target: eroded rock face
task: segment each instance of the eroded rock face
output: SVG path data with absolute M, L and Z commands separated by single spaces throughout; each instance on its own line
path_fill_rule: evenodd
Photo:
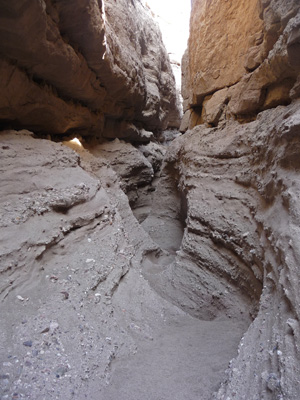
M 187 311 L 203 319 L 220 318 L 229 315 L 242 319 L 250 315 L 255 318 L 241 341 L 238 356 L 229 366 L 227 380 L 214 398 L 220 400 L 232 399 L 253 400 L 258 398 L 297 400 L 300 395 L 298 380 L 300 363 L 298 345 L 300 339 L 299 314 L 299 261 L 300 219 L 299 198 L 300 104 L 298 100 L 289 106 L 282 106 L 260 113 L 255 121 L 242 125 L 236 121 L 227 122 L 222 128 L 207 128 L 203 125 L 196 127 L 174 142 L 166 155 L 161 184 L 154 202 L 165 206 L 156 206 L 151 218 L 158 223 L 164 221 L 162 228 L 165 232 L 173 209 L 173 218 L 176 218 L 176 206 L 170 200 L 176 186 L 181 193 L 181 204 L 186 204 L 185 228 L 181 245 L 172 263 L 161 255 L 155 255 L 165 267 L 153 285 L 161 294 L 182 307 Z M 180 196 L 177 198 L 177 220 L 180 216 Z M 171 190 L 165 183 L 171 179 L 176 182 Z M 152 258 L 152 267 L 159 262 Z M 156 240 L 157 232 L 149 234 Z M 162 246 L 165 235 L 161 233 Z
M 82 146 L 75 152 L 62 144 L 35 138 L 31 131 L 1 131 L 0 166 L 2 179 L 0 202 L 1 215 L 0 224 L 0 307 L 1 313 L 0 336 L 0 396 L 4 398 L 52 399 L 63 398 L 67 400 L 88 398 L 92 400 L 120 398 L 138 400 L 151 396 L 168 400 L 176 398 L 206 399 L 221 383 L 226 365 L 235 354 L 238 343 L 247 325 L 239 318 L 205 321 L 193 318 L 178 307 L 160 296 L 149 284 L 160 279 L 162 264 L 150 269 L 149 259 L 160 262 L 162 234 L 170 251 L 174 252 L 181 246 L 182 230 L 176 231 L 176 210 L 180 193 L 175 191 L 173 196 L 158 203 L 161 207 L 167 204 L 166 215 L 173 209 L 174 220 L 166 224 L 162 218 L 155 226 L 159 244 L 154 242 L 133 216 L 127 197 L 121 189 L 128 173 L 133 167 L 132 159 L 139 150 L 118 140 L 94 149 L 94 156 Z M 145 164 L 149 170 L 156 170 L 161 160 L 159 145 L 142 145 L 138 166 Z M 132 151 L 127 168 L 125 154 Z M 111 167 L 117 169 L 122 183 Z M 120 151 L 119 164 L 115 155 Z M 170 178 L 170 187 L 176 182 Z M 169 257 L 164 254 L 164 264 Z M 139 176 L 134 175 L 133 184 Z M 218 355 L 212 357 L 211 350 Z
M 122 188 L 127 195 L 132 206 L 134 205 L 138 198 L 138 194 L 139 188 L 150 185 L 154 176 L 154 171 L 152 165 L 142 153 L 142 152 L 129 143 L 116 139 L 113 141 L 95 145 L 95 144 L 88 146 L 91 152 L 94 156 L 104 158 L 108 163 L 112 169 L 116 172 L 120 179 Z
M 84 150 L 80 156 L 66 146 L 46 140 L 34 139 L 32 133 L 23 130 L 18 132 L 12 131 L 1 132 L 1 160 L 0 165 L 2 176 L 1 217 L 0 226 L 1 232 L 0 273 L 1 277 L 0 294 L 1 320 L 0 335 L 2 344 L 0 350 L 1 375 L 0 396 L 38 398 L 42 396 L 52 398 L 57 396 L 71 399 L 75 393 L 80 398 L 87 394 L 87 382 L 96 369 L 102 377 L 96 391 L 91 390 L 89 398 L 96 398 L 109 375 L 110 365 L 116 354 L 116 349 L 125 345 L 130 352 L 131 340 L 116 327 L 116 318 L 112 319 L 111 298 L 121 280 L 129 270 L 136 245 L 127 241 L 130 230 L 140 229 L 137 221 L 133 218 L 124 192 L 120 189 L 117 176 L 102 157 L 95 158 Z M 76 383 L 68 385 L 67 380 L 71 369 Z M 80 309 L 87 306 L 94 316 L 85 310 L 82 314 Z M 89 358 L 85 360 L 85 349 L 89 348 Z M 145 241 L 142 229 L 138 240 Z M 93 354 L 95 362 L 91 368 L 90 358 Z M 49 375 L 48 383 L 44 381 L 44 374 Z M 57 385 L 53 389 L 53 379 L 57 379 Z M 32 385 L 33 380 L 41 383 Z
M 2 124 L 23 127 L 29 127 L 35 131 L 59 134 L 76 130 L 99 136 L 120 137 L 137 140 L 141 129 L 159 130 L 169 125 L 178 126 L 179 113 L 176 104 L 176 96 L 174 80 L 166 51 L 162 43 L 160 32 L 143 5 L 140 1 L 76 1 L 71 3 L 67 1 L 29 1 L 23 0 L 0 4 L 1 25 L 0 32 L 0 58 L 1 78 L 0 117 Z
M 289 104 L 293 98 L 298 97 L 297 82 L 299 78 L 299 2 L 294 0 L 282 3 L 274 0 L 268 1 L 261 0 L 222 2 L 218 0 L 212 1 L 193 1 L 193 10 L 191 15 L 190 36 L 188 48 L 183 61 L 183 89 L 185 117 L 181 126 L 182 131 L 204 122 L 212 126 L 217 126 L 220 120 L 232 117 L 244 120 L 251 119 L 260 111 L 275 107 L 281 104 Z
M 1 395 L 71 399 L 88 396 L 91 400 L 120 398 L 141 399 L 154 391 L 154 397 L 210 399 L 214 391 L 216 400 L 299 399 L 299 270 L 300 212 L 299 207 L 300 133 L 299 24 L 299 5 L 297 1 L 194 2 L 190 48 L 184 59 L 185 127 L 198 125 L 164 149 L 153 143 L 137 148 L 121 139 L 146 142 L 152 138 L 151 130 L 164 127 L 172 97 L 164 64 L 154 68 L 154 39 L 143 19 L 135 22 L 128 10 L 141 9 L 140 2 L 97 2 L 76 2 L 78 9 L 87 11 L 75 15 L 69 2 L 12 2 L 2 7 L 2 21 L 19 20 L 13 34 L 9 22 L 0 25 L 6 40 L 0 43 L 2 51 L 1 74 L 5 77 L 1 110 L 4 121 L 34 127 L 39 131 L 58 133 L 81 129 L 111 139 L 118 136 L 114 141 L 86 141 L 90 151 L 83 149 L 75 153 L 61 144 L 35 138 L 27 131 L 1 133 L 1 244 L 0 265 L 1 344 Z M 125 191 L 133 204 L 138 188 L 145 186 L 147 192 L 166 152 L 159 183 L 150 198 L 152 212 L 143 192 L 137 214 L 141 226 L 133 216 Z M 221 387 L 222 373 L 237 347 L 241 331 L 246 332 L 239 346 L 239 353 L 229 366 L 227 378 Z M 232 33 L 238 45 L 226 51 L 227 30 Z M 207 339 L 211 346 L 206 359 L 212 371 L 206 375 L 207 365 L 202 361 Z M 201 22 L 205 50 L 196 33 L 197 21 Z M 113 16 L 123 14 L 131 23 L 119 25 Z M 219 30 L 206 30 L 206 17 L 219 26 Z M 31 32 L 31 42 L 19 40 L 25 29 Z M 171 382 L 178 359 L 187 361 L 183 370 L 180 366 Z M 144 34 L 138 37 L 132 27 L 140 27 Z M 145 360 L 158 350 L 145 370 Z M 221 353 L 227 351 L 219 363 L 214 353 Z M 243 125 L 236 119 L 255 119 Z M 145 383 L 144 376 L 151 376 L 150 384 Z M 166 388 L 159 392 L 162 380 Z M 166 354 L 170 365 L 165 368 Z M 79 29 L 84 24 L 86 35 Z
M 193 2 L 189 47 L 184 57 L 185 106 L 186 110 L 180 130 L 195 127 L 172 145 L 173 149 L 167 157 L 168 166 L 177 177 L 178 186 L 187 200 L 187 219 L 181 248 L 166 276 L 166 281 L 172 276 L 171 298 L 193 311 L 193 304 L 200 303 L 199 314 L 213 317 L 230 313 L 242 316 L 250 312 L 254 320 L 240 343 L 238 357 L 230 363 L 227 378 L 214 398 L 219 400 L 236 399 L 240 400 L 269 399 L 299 399 L 300 393 L 297 377 L 299 373 L 299 269 L 299 167 L 299 87 L 299 30 L 300 6 L 298 1 L 269 1 Z M 198 291 L 185 289 L 179 276 L 190 276 L 185 282 L 199 281 Z M 239 16 L 237 23 L 230 17 L 232 10 Z M 234 35 L 238 35 L 233 49 L 230 40 Z

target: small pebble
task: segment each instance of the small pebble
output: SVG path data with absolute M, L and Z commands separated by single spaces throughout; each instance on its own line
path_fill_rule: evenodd
M 56 379 L 57 378 L 59 378 L 65 375 L 68 371 L 68 367 L 64 366 L 60 366 L 62 367 L 58 367 L 55 372 Z
M 64 295 L 64 299 L 67 300 L 69 297 L 69 293 L 65 291 L 63 291 L 60 293 Z
M 51 322 L 49 327 L 50 333 L 54 333 L 54 332 L 59 326 L 60 325 L 56 322 Z
M 32 343 L 33 344 L 31 340 L 30 340 L 23 342 L 23 345 L 27 347 L 32 347 Z
M 8 362 L 3 362 L 3 367 L 11 367 L 12 365 L 12 363 Z

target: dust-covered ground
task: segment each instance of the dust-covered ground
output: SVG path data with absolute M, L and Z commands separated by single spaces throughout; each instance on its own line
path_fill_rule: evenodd
M 224 315 L 217 318 L 198 319 L 187 313 L 154 290 L 156 281 L 179 249 L 185 221 L 166 211 L 166 219 L 150 217 L 140 225 L 133 215 L 126 196 L 120 186 L 120 181 L 106 159 L 81 149 L 80 155 L 62 144 L 35 138 L 27 131 L 1 133 L 0 160 L 1 175 L 0 298 L 0 399 L 14 399 L 49 400 L 54 399 L 129 400 L 206 400 L 219 388 L 229 361 L 236 356 L 238 344 L 249 323 L 248 319 L 234 319 Z

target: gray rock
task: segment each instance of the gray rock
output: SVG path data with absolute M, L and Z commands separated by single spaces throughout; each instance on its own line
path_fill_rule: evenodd
M 23 341 L 23 345 L 27 347 L 32 347 L 33 343 L 31 340 L 29 340 L 24 342 Z

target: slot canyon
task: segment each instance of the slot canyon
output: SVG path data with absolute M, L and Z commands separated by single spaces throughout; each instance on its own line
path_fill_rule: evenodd
M 191 5 L 188 42 L 181 61 L 168 48 L 155 10 L 147 0 L 0 0 L 0 211 L 0 400 L 300 400 L 300 0 L 186 0 L 187 8 Z M 181 90 L 175 78 L 181 68 Z

